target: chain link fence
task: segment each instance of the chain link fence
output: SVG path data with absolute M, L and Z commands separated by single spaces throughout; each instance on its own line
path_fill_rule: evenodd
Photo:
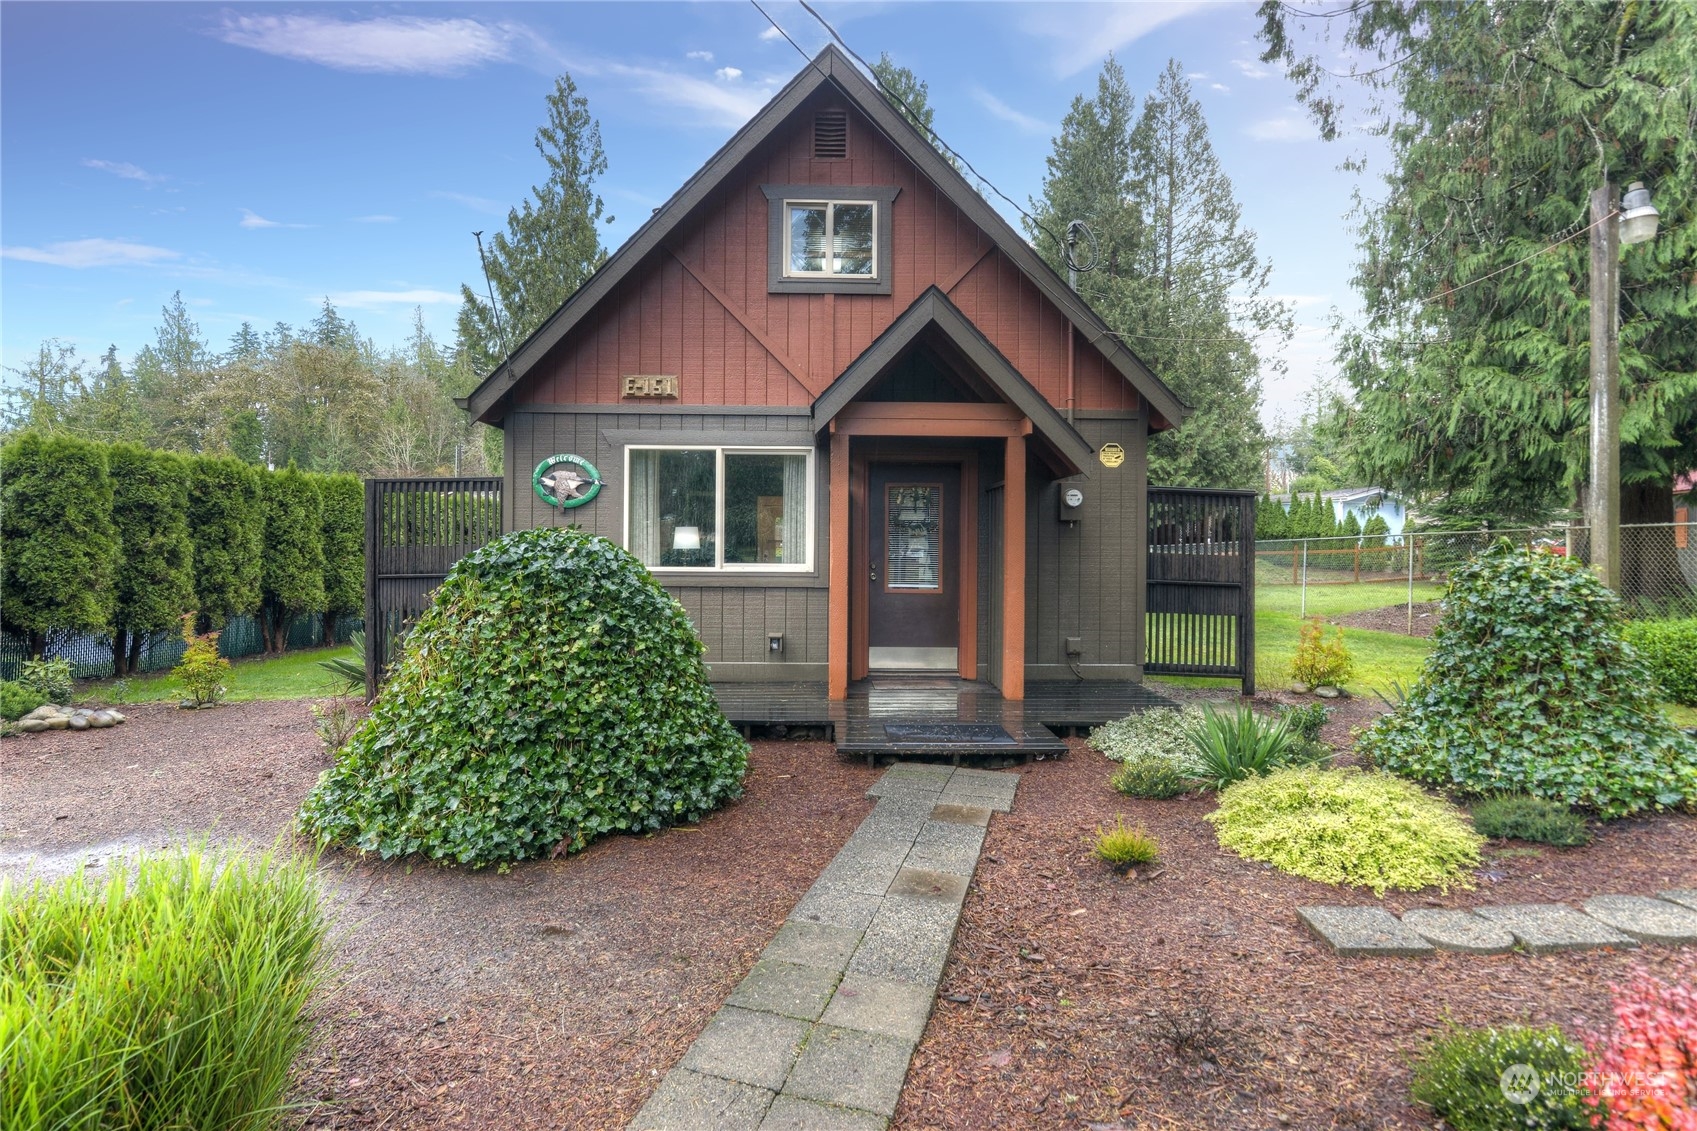
M 66 630 L 50 630 L 46 635 L 45 659 L 68 659 L 77 678 L 103 678 L 113 675 L 112 637 Z M 243 615 L 229 619 L 218 640 L 220 655 L 232 659 L 261 654 L 265 648 L 257 618 Z M 150 634 L 143 641 L 138 672 L 167 671 L 179 662 L 186 646 L 180 632 L 174 629 Z M 319 645 L 323 639 L 323 619 L 320 613 L 299 615 L 289 624 L 287 646 L 291 650 Z M 0 634 L 0 679 L 16 679 L 21 663 L 30 658 L 28 639 L 10 634 Z M 335 624 L 335 643 L 346 644 L 354 632 L 362 630 L 363 622 L 359 617 L 339 616 Z
M 1305 614 L 1309 587 L 1361 584 L 1405 584 L 1411 617 L 1417 582 L 1445 583 L 1451 571 L 1500 538 L 1590 563 L 1590 530 L 1584 526 L 1559 525 L 1527 528 L 1433 531 L 1371 537 L 1354 536 L 1304 539 L 1259 540 L 1256 544 L 1256 584 L 1258 594 L 1293 588 L 1300 590 L 1299 609 Z M 1629 616 L 1644 619 L 1697 615 L 1697 523 L 1674 523 L 1621 526 L 1621 576 L 1617 589 Z

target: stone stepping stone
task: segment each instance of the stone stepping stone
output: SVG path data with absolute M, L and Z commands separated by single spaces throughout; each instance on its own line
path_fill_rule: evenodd
M 1678 945 L 1697 942 L 1697 911 L 1671 902 L 1634 895 L 1604 895 L 1587 900 L 1583 905 L 1586 914 L 1642 942 Z
M 1662 900 L 1680 905 L 1697 911 L 1697 889 L 1685 889 L 1658 892 L 1658 897 Z
M 774 960 L 757 961 L 751 971 L 728 998 L 726 1004 L 748 1010 L 761 1011 L 810 1022 L 818 1020 L 832 996 L 840 976 L 837 969 L 815 967 Z
M 787 1095 L 778 1095 L 760 1126 L 760 1131 L 883 1131 L 889 1125 L 885 1118 L 867 1112 L 824 1104 Z
M 1433 945 L 1411 928 L 1406 926 L 1381 907 L 1316 906 L 1298 908 L 1298 915 L 1313 932 L 1342 956 L 1394 956 L 1411 957 L 1433 953 Z
M 1404 926 L 1412 929 L 1439 949 L 1476 954 L 1498 954 L 1512 951 L 1516 938 L 1511 932 L 1469 911 L 1444 909 L 1418 909 L 1406 912 L 1400 917 Z
M 900 1039 L 872 1033 L 821 1025 L 812 1034 L 782 1091 L 801 1099 L 849 1107 L 887 1117 L 893 1117 L 914 1044 Z
M 693 1131 L 709 1127 L 726 1131 L 757 1131 L 766 1115 L 774 1097 L 773 1091 L 678 1068 L 669 1073 L 630 1125 L 631 1131 Z
M 1606 947 L 1632 947 L 1637 945 L 1633 939 L 1590 917 L 1562 904 L 1524 904 L 1478 908 L 1476 913 L 1511 931 L 1530 954 L 1541 954 Z

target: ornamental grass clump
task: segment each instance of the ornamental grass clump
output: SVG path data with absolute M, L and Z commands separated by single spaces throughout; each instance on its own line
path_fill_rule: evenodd
M 0 1124 L 13 1131 L 71 1128 L 213 1128 L 256 1131 L 278 1125 L 296 1060 L 311 1036 L 310 1000 L 321 981 L 326 925 L 311 861 L 271 854 L 253 857 L 194 849 L 146 856 L 97 880 L 80 871 L 52 885 L 0 888 Z
M 1611 818 L 1651 809 L 1675 807 L 1697 801 L 1697 742 L 1681 733 L 1662 715 L 1650 672 L 1634 650 L 1623 642 L 1621 613 L 1617 597 L 1578 561 L 1534 549 L 1519 549 L 1504 541 L 1481 553 L 1453 573 L 1433 649 L 1406 701 L 1363 733 L 1355 749 L 1372 764 L 1432 786 L 1477 795 L 1526 793 Z
M 1270 718 L 1258 714 L 1245 705 L 1230 711 L 1216 711 L 1210 703 L 1202 707 L 1201 717 L 1186 728 L 1186 736 L 1193 748 L 1192 756 L 1199 780 L 1218 791 L 1252 776 L 1264 775 L 1281 766 L 1289 764 L 1298 736 L 1287 720 Z
M 404 653 L 366 718 L 306 800 L 299 815 L 302 827 L 320 840 L 390 857 L 418 854 L 435 860 L 481 866 L 579 850 L 608 832 L 642 832 L 695 821 L 741 793 L 748 748 L 720 710 L 708 684 L 701 643 L 681 607 L 634 557 L 609 541 L 571 527 L 517 531 L 458 561 L 405 641 Z
M 1589 1074 L 1585 1050 L 1565 1037 L 1558 1027 L 1538 1028 L 1512 1026 L 1503 1028 L 1467 1029 L 1453 1027 L 1440 1034 L 1415 1066 L 1410 1090 L 1413 1101 L 1430 1109 L 1456 1131 L 1503 1131 L 1510 1128 L 1537 1131 L 1590 1131 L 1591 1114 L 1583 1102 L 1581 1086 Z
M 1135 866 L 1154 862 L 1158 858 L 1159 848 L 1157 840 L 1140 827 L 1125 825 L 1123 817 L 1117 817 L 1112 827 L 1098 827 L 1090 843 L 1094 856 L 1122 874 Z
M 1383 774 L 1295 766 L 1240 782 L 1220 793 L 1218 809 L 1205 818 L 1215 825 L 1219 845 L 1249 859 L 1265 861 L 1287 872 L 1328 884 L 1364 886 L 1381 896 L 1388 890 L 1417 890 L 1428 887 L 1470 887 L 1467 874 L 1479 865 L 1482 839 L 1455 809 L 1410 783 Z

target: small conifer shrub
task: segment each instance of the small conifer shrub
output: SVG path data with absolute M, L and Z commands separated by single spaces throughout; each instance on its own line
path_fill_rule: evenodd
M 1588 1131 L 1593 1125 L 1578 1086 L 1588 1074 L 1585 1050 L 1565 1037 L 1557 1027 L 1535 1028 L 1513 1026 L 1504 1028 L 1468 1029 L 1452 1028 L 1437 1037 L 1428 1053 L 1416 1063 L 1410 1093 L 1415 1102 L 1427 1107 L 1457 1131 L 1501 1131 L 1512 1128 L 1540 1131 Z
M 1559 803 L 1524 795 L 1511 795 L 1483 800 L 1472 806 L 1473 824 L 1479 833 L 1492 839 L 1515 839 L 1561 847 L 1574 847 L 1589 843 L 1591 837 L 1584 819 Z

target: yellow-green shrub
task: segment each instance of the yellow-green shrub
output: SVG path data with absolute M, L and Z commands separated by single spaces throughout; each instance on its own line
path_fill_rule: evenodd
M 1283 770 L 1237 783 L 1219 794 L 1219 808 L 1206 818 L 1215 825 L 1219 844 L 1249 859 L 1265 861 L 1293 874 L 1331 884 L 1365 886 L 1381 896 L 1388 890 L 1416 890 L 1430 886 L 1469 886 L 1466 873 L 1479 865 L 1482 840 L 1456 809 L 1411 783 L 1382 774 L 1303 767 Z

